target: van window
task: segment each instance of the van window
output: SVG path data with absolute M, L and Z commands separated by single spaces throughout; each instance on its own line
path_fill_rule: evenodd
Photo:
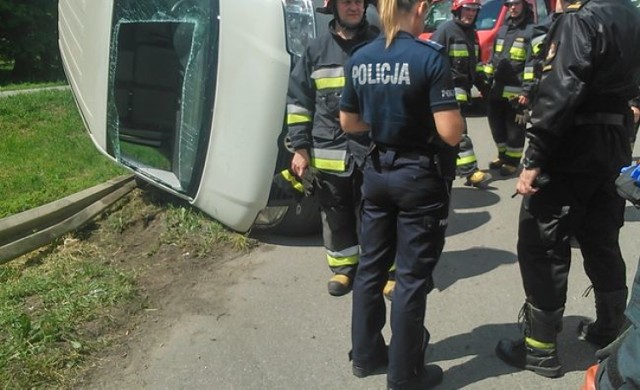
M 452 0 L 443 0 L 445 1 L 434 2 L 427 15 L 425 22 L 424 32 L 433 32 L 437 29 L 439 25 L 446 21 L 451 20 L 453 16 L 451 12 Z M 489 0 L 484 2 L 476 20 L 476 26 L 477 30 L 489 30 L 493 29 L 499 17 L 502 5 L 502 0 Z
M 545 0 L 536 0 L 537 15 L 537 19 L 535 19 L 539 22 L 545 20 L 549 13 L 547 7 Z

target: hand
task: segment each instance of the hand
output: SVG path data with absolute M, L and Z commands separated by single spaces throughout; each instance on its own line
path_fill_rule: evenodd
M 521 95 L 518 98 L 518 103 L 522 106 L 527 106 L 529 103 L 529 98 L 527 96 Z
M 634 123 L 638 124 L 637 123 L 640 121 L 640 108 L 635 106 L 631 106 L 631 109 L 633 113 Z
M 532 169 L 523 169 L 519 177 L 518 181 L 516 185 L 516 192 L 524 196 L 531 195 L 537 192 L 539 190 L 533 184 L 536 178 L 540 173 L 540 168 L 536 168 Z
M 308 169 L 310 160 L 309 155 L 306 149 L 300 149 L 295 151 L 291 163 L 291 169 L 295 175 L 301 178 L 305 173 Z

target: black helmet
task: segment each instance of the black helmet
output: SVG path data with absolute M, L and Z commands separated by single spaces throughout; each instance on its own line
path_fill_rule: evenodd
M 316 8 L 316 12 L 323 14 L 330 15 L 334 15 L 337 13 L 335 3 L 336 5 L 336 0 L 325 0 L 323 5 L 322 7 L 318 7 Z M 364 5 L 366 11 L 368 4 L 372 2 L 371 0 L 364 0 Z

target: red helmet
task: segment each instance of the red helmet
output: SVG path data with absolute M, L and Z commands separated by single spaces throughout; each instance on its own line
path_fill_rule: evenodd
M 482 5 L 480 0 L 453 0 L 452 3 L 451 12 L 455 12 L 459 10 L 463 7 L 479 9 Z

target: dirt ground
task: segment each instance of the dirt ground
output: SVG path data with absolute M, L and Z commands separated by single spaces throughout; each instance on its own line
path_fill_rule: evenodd
M 112 309 L 98 320 L 88 324 L 80 331 L 91 337 L 109 340 L 110 346 L 90 357 L 86 366 L 72 382 L 71 388 L 83 389 L 94 388 L 96 383 L 108 383 L 108 379 L 119 375 L 128 367 L 145 367 L 144 358 L 151 345 L 161 345 L 164 336 L 183 315 L 219 311 L 224 304 L 224 294 L 226 289 L 235 283 L 244 271 L 241 265 L 234 265 L 231 260 L 248 252 L 256 243 L 252 241 L 249 249 L 238 249 L 229 244 L 222 244 L 209 248 L 207 253 L 194 254 L 189 248 L 198 247 L 197 234 L 182 236 L 179 243 L 168 243 L 163 238 L 168 230 L 167 211 L 145 200 L 136 199 L 120 211 L 126 214 L 136 208 L 136 216 L 126 224 L 126 228 L 119 232 L 115 232 L 99 228 L 91 233 L 88 241 L 103 248 L 113 254 L 108 262 L 115 267 L 135 273 L 139 292 L 138 297 L 132 301 Z M 193 287 L 203 282 L 221 298 L 213 302 L 194 299 Z

